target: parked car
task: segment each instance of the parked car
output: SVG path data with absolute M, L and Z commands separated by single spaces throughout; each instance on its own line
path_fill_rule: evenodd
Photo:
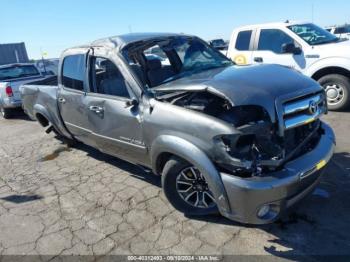
M 58 67 L 59 59 L 55 58 L 53 59 L 46 59 L 42 60 L 42 59 L 36 61 L 36 65 L 40 70 L 43 75 L 57 75 L 58 71 Z
M 282 212 L 305 196 L 317 185 L 327 163 L 332 156 L 335 140 L 332 129 L 319 118 L 327 112 L 325 92 L 316 81 L 279 65 L 266 65 L 246 67 L 235 66 L 232 61 L 215 50 L 202 40 L 194 36 L 178 34 L 143 34 L 125 35 L 98 40 L 89 45 L 68 49 L 61 56 L 57 85 L 44 81 L 23 85 L 21 89 L 25 113 L 47 128 L 47 132 L 54 131 L 69 141 L 81 141 L 104 152 L 142 166 L 161 176 L 164 193 L 171 204 L 178 210 L 187 214 L 204 215 L 219 212 L 227 218 L 246 223 L 261 224 L 275 221 Z M 159 59 L 146 59 L 145 50 L 154 45 L 159 45 L 168 56 L 171 66 L 162 65 Z
M 216 49 L 225 55 L 226 55 L 228 48 L 228 44 L 222 39 L 214 39 L 209 41 L 209 45 Z
M 21 99 L 19 90 L 19 86 L 26 83 L 31 82 L 35 79 L 42 79 L 43 77 L 40 72 L 34 64 L 24 63 L 16 64 L 9 64 L 0 66 L 0 115 L 5 118 L 10 118 L 14 110 L 22 107 Z
M 325 29 L 329 32 L 335 35 L 339 38 L 345 38 L 350 39 L 350 25 L 346 24 L 341 26 L 336 26 L 326 27 Z
M 229 57 L 238 64 L 260 64 L 264 63 L 275 64 L 280 64 L 294 69 L 312 78 L 320 83 L 326 91 L 329 110 L 342 110 L 346 108 L 350 105 L 350 41 L 339 38 L 325 30 L 311 23 L 291 22 L 283 23 L 261 24 L 241 27 L 234 30 L 231 37 L 228 53 Z

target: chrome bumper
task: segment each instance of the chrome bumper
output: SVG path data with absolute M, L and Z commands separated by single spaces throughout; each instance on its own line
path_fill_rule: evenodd
M 325 166 L 332 157 L 335 145 L 335 137 L 331 128 L 327 124 L 321 123 L 324 131 L 317 146 L 311 151 L 294 160 L 287 163 L 282 170 L 275 172 L 263 177 L 243 178 L 233 176 L 225 173 L 221 173 L 221 177 L 227 194 L 229 204 L 231 211 L 223 214 L 227 218 L 244 223 L 253 224 L 264 224 L 272 222 L 277 219 L 284 210 L 297 202 L 310 192 L 319 182 Z M 257 215 L 260 208 L 265 205 L 269 205 L 271 210 L 267 215 L 261 218 Z

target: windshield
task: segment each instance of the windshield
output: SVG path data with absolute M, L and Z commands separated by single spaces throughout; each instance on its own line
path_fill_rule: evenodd
M 289 29 L 300 37 L 310 45 L 314 45 L 325 44 L 339 41 L 339 38 L 332 34 L 326 30 L 315 25 L 311 23 L 307 23 L 309 24 L 303 24 L 288 26 Z
M 143 42 L 138 46 L 132 46 L 132 50 L 127 51 L 128 56 L 128 60 L 131 67 L 135 74 L 139 76 L 141 82 L 149 87 L 153 87 L 200 72 L 211 69 L 233 65 L 232 61 L 210 46 L 205 42 L 196 37 L 180 36 L 165 38 L 153 39 L 148 42 Z M 149 50 L 156 47 L 161 50 L 162 58 L 155 55 L 151 56 Z
M 35 76 L 40 75 L 40 74 L 34 65 L 14 65 L 8 67 L 0 68 L 0 80 L 6 80 L 18 78 L 31 76 Z

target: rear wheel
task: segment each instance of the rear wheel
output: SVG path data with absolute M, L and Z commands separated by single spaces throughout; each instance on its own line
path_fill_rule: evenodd
M 187 162 L 179 158 L 173 157 L 164 166 L 162 177 L 162 184 L 165 195 L 171 204 L 179 211 L 189 215 L 205 215 L 218 213 L 217 206 L 213 195 L 209 188 L 208 183 L 199 169 Z
M 321 77 L 318 81 L 323 87 L 324 88 L 327 95 L 327 100 L 328 108 L 331 110 L 343 110 L 347 108 L 350 104 L 349 93 L 350 95 L 350 79 L 342 75 L 336 74 L 332 74 Z
M 2 108 L 4 107 L 0 106 L 0 114 L 4 119 L 8 119 L 11 118 L 11 113 L 12 113 L 10 109 Z

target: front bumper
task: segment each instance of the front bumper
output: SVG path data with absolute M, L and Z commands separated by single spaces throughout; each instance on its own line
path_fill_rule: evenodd
M 325 166 L 332 157 L 335 145 L 335 136 L 331 128 L 326 124 L 322 122 L 322 128 L 324 129 L 324 133 L 321 137 L 316 147 L 311 151 L 292 161 L 285 164 L 282 170 L 271 173 L 267 176 L 262 177 L 242 178 L 230 175 L 231 174 L 221 173 L 221 177 L 225 188 L 230 208 L 230 212 L 224 212 L 221 210 L 222 215 L 230 219 L 244 223 L 253 224 L 264 224 L 272 222 L 278 218 L 281 213 L 286 209 L 297 202 L 309 193 L 319 182 Z M 258 217 L 258 210 L 265 205 L 270 206 L 270 211 L 263 217 Z

